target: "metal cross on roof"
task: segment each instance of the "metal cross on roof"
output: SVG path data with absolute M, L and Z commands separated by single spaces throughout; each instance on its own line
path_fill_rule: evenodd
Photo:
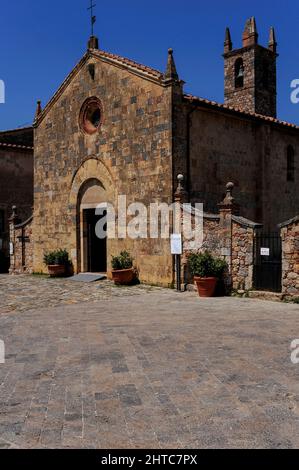
M 96 6 L 95 2 L 94 4 L 93 1 L 94 0 L 90 0 L 90 7 L 87 9 L 90 10 L 91 18 L 91 35 L 94 36 L 94 25 L 96 22 L 96 17 L 93 12 L 93 10 Z

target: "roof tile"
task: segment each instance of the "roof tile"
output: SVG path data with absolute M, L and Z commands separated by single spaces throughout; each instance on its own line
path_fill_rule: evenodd
M 13 144 L 8 143 L 0 142 L 0 149 L 1 147 L 3 148 L 18 149 L 29 150 L 33 151 L 35 149 L 32 147 L 27 146 L 23 145 Z
M 231 111 L 239 114 L 245 117 L 252 117 L 277 124 L 287 127 L 299 130 L 299 126 L 288 122 L 279 120 L 275 118 L 255 113 L 245 112 L 240 109 L 229 106 L 225 104 L 221 104 L 217 102 L 206 99 L 189 94 L 184 94 L 184 99 L 190 102 L 194 102 L 199 104 L 205 104 L 215 108 L 215 109 Z
M 158 79 L 163 79 L 165 75 L 161 72 L 155 69 L 145 65 L 136 62 L 132 60 L 115 54 L 109 53 L 105 51 L 100 50 L 96 51 L 97 50 L 93 51 L 92 50 L 92 54 L 100 58 L 105 58 L 110 59 L 114 62 L 119 62 L 120 64 L 128 67 L 134 69 L 144 72 Z

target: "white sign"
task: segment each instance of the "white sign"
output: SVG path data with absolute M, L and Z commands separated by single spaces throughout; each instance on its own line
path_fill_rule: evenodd
M 270 256 L 270 249 L 268 248 L 261 248 L 261 256 Z
M 14 253 L 14 246 L 12 242 L 11 241 L 9 245 L 10 249 L 10 255 L 13 255 Z
M 182 247 L 182 235 L 180 234 L 174 234 L 172 235 L 171 236 L 171 254 L 174 255 L 182 255 L 183 252 Z

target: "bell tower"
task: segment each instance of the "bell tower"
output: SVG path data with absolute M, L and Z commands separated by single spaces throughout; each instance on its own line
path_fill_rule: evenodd
M 267 116 L 276 117 L 277 113 L 277 85 L 276 62 L 278 56 L 277 51 L 277 45 L 274 28 L 271 27 L 268 47 L 264 47 L 258 44 L 258 33 L 255 18 L 253 17 L 246 22 L 242 40 L 242 48 L 234 49 L 229 28 L 226 28 L 224 48 L 225 74 L 225 104 L 245 112 L 261 114 Z

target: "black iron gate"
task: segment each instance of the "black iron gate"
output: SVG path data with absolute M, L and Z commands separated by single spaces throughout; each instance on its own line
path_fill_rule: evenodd
M 280 233 L 267 233 L 257 232 L 255 239 L 254 258 L 254 289 L 259 290 L 277 292 L 281 292 L 282 288 L 282 243 Z

